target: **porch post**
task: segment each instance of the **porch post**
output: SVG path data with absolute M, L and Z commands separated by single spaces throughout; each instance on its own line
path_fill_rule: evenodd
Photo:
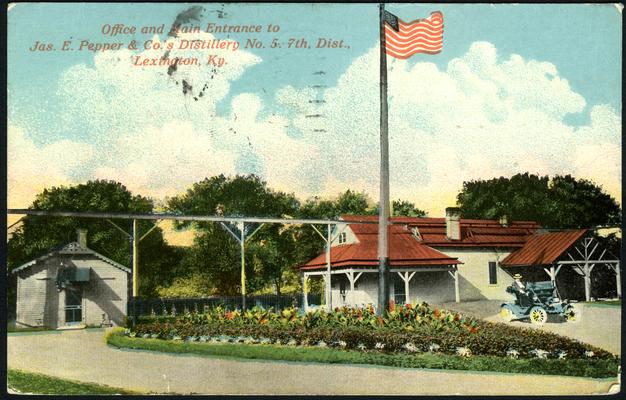
M 354 271 L 352 268 L 349 273 L 348 278 L 350 282 L 350 292 L 349 297 L 351 306 L 355 308 L 354 293 L 355 280 L 354 277 Z
M 455 267 L 454 273 L 455 289 L 455 301 L 456 303 L 460 303 L 460 289 L 459 284 L 458 267 Z
M 405 276 L 406 278 L 404 279 L 405 287 L 405 305 L 410 303 L 409 284 L 410 277 L 407 275 L 410 273 L 406 272 L 405 271 Z

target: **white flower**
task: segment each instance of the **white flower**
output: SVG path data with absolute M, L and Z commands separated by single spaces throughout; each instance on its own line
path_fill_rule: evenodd
M 407 351 L 412 352 L 417 352 L 418 350 L 416 346 L 412 343 L 407 343 L 403 346 Z
M 548 352 L 544 350 L 539 349 L 535 349 L 530 352 L 533 354 L 538 358 L 543 359 L 547 358 Z
M 431 352 L 435 352 L 439 350 L 440 348 L 439 344 L 433 343 L 429 346 L 429 351 Z
M 363 343 L 359 343 L 357 346 L 357 348 L 361 350 L 365 350 L 366 348 L 366 347 Z
M 518 351 L 514 349 L 509 349 L 506 354 L 510 357 L 516 359 L 519 357 L 519 353 Z
M 384 349 L 385 345 L 384 343 L 378 342 L 375 344 L 375 348 L 378 349 Z
M 567 352 L 566 351 L 562 351 L 558 353 L 558 358 L 561 359 L 565 359 L 567 355 Z
M 295 346 L 297 345 L 297 341 L 294 339 L 290 339 L 287 343 L 288 346 Z
M 344 348 L 348 345 L 347 344 L 345 341 L 341 340 L 336 343 L 341 347 Z
M 457 347 L 456 350 L 456 354 L 462 357 L 468 357 L 472 354 L 470 349 L 466 347 Z
M 585 351 L 584 354 L 585 357 L 590 358 L 594 357 L 595 353 L 592 351 Z

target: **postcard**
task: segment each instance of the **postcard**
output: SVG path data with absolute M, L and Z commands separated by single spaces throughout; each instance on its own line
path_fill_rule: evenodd
M 258 3 L 10 3 L 7 8 L 7 390 L 8 394 L 238 395 L 566 395 L 613 394 L 621 391 L 622 4 Z

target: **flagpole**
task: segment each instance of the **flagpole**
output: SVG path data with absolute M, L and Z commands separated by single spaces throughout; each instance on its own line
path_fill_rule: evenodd
M 381 154 L 380 165 L 380 185 L 378 247 L 379 268 L 378 271 L 378 301 L 377 314 L 382 315 L 389 307 L 389 265 L 388 244 L 389 222 L 389 184 L 388 115 L 387 92 L 387 68 L 385 48 L 386 39 L 384 22 L 385 20 L 385 14 L 384 3 L 381 2 L 379 11 L 380 23 L 380 125 L 380 150 Z

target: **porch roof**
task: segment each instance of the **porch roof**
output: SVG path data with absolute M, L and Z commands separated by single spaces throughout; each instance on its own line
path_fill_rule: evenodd
M 453 258 L 414 239 L 411 232 L 406 230 L 401 226 L 391 226 L 389 238 L 389 252 L 390 266 L 395 267 L 399 266 L 410 267 L 451 265 L 462 264 L 457 258 Z M 359 243 L 335 246 L 331 247 L 331 266 L 335 268 L 348 266 L 361 267 L 369 267 L 378 265 L 377 245 L 378 237 L 376 229 L 371 231 L 361 231 L 357 232 Z M 326 266 L 326 255 L 322 253 L 300 268 L 304 270 L 309 270 L 322 268 Z

